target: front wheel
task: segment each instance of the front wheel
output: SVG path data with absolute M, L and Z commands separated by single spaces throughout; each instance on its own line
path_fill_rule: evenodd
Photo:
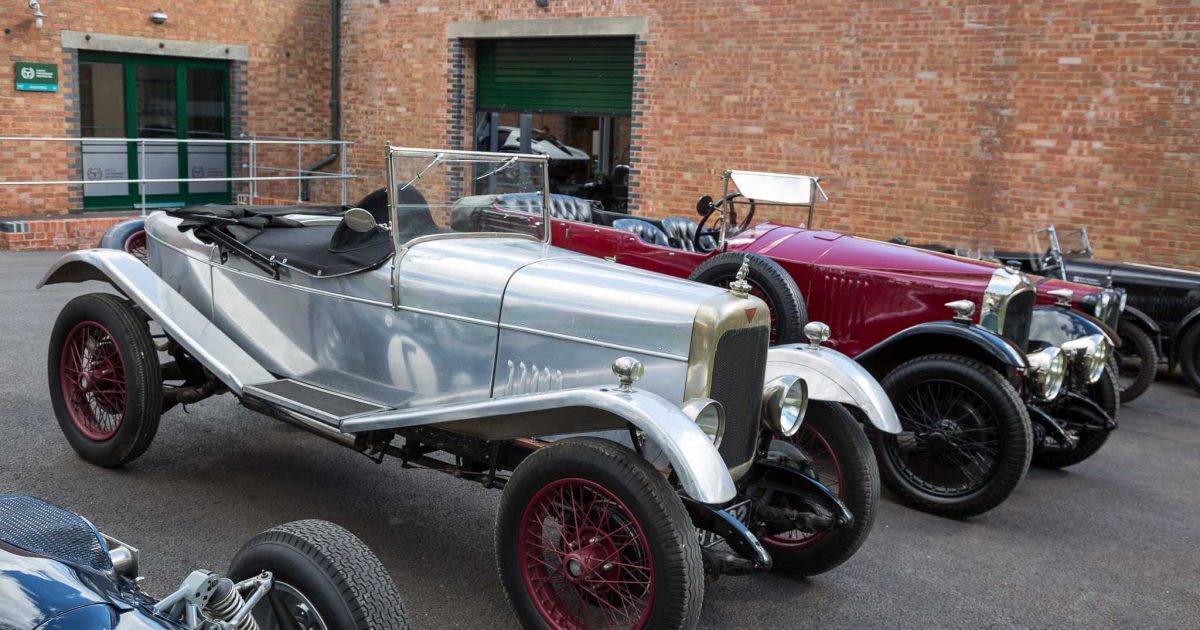
M 1123 321 L 1119 324 L 1118 333 L 1121 344 L 1115 353 L 1119 368 L 1119 379 L 1120 399 L 1121 403 L 1127 403 L 1141 396 L 1152 384 L 1156 375 L 1158 363 L 1158 355 L 1153 342 L 1149 335 L 1140 327 L 1127 321 Z
M 156 434 L 162 409 L 162 376 L 156 349 L 145 320 L 129 301 L 112 294 L 96 293 L 78 297 L 70 301 L 59 314 L 51 334 L 47 361 L 50 398 L 61 429 L 68 442 L 84 460 L 100 466 L 114 467 L 136 459 L 146 450 Z
M 1190 327 L 1183 337 L 1180 343 L 1180 356 L 1179 360 L 1184 377 L 1196 392 L 1200 394 L 1200 324 Z
M 319 520 L 303 520 L 277 526 L 258 535 L 246 543 L 233 559 L 228 576 L 235 582 L 255 577 L 263 571 L 271 572 L 274 582 L 271 592 L 255 607 L 252 614 L 259 628 L 266 630 L 291 627 L 308 630 L 406 630 L 411 627 L 405 608 L 393 582 L 377 556 L 356 536 L 335 524 Z
M 1094 427 L 1095 421 L 1092 414 L 1068 405 L 1060 408 L 1055 415 L 1066 422 L 1067 430 L 1079 434 L 1079 439 L 1074 448 L 1066 451 L 1037 449 L 1032 460 L 1033 465 L 1043 468 L 1057 469 L 1080 463 L 1098 452 L 1108 440 L 1110 432 L 1106 430 L 1098 430 Z M 1086 385 L 1085 394 L 1102 409 L 1109 419 L 1116 420 L 1122 398 L 1118 392 L 1117 379 L 1113 376 L 1116 372 L 1116 361 L 1112 359 L 1095 384 Z
M 703 599 L 704 575 L 698 536 L 681 501 L 665 478 L 632 450 L 604 439 L 585 438 L 560 441 L 534 452 L 515 469 L 503 492 L 497 516 L 496 551 L 500 578 L 509 601 L 523 627 L 540 629 L 647 628 L 681 629 L 695 627 Z
M 872 527 L 880 491 L 879 475 L 876 460 L 866 435 L 852 414 L 838 403 L 810 401 L 802 426 L 796 434 L 787 440 L 808 456 L 815 477 L 843 502 L 854 516 L 852 527 L 811 534 L 797 531 L 764 538 L 762 542 L 770 551 L 774 562 L 772 569 L 781 573 L 797 576 L 810 576 L 833 569 L 850 558 L 866 539 Z
M 896 407 L 903 432 L 897 435 L 873 431 L 872 439 L 883 482 L 904 504 L 926 512 L 957 518 L 979 515 L 1001 504 L 1013 491 L 1027 472 L 1033 448 L 1028 413 L 1014 388 L 1001 375 L 984 363 L 958 355 L 944 354 L 916 358 L 901 365 L 888 374 L 881 383 Z

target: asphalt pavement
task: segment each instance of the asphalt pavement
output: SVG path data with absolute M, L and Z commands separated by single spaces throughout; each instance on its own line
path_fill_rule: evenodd
M 193 568 L 225 569 L 243 541 L 274 524 L 304 518 L 325 518 L 351 529 L 376 551 L 398 585 L 419 628 L 501 629 L 517 627 L 496 576 L 492 528 L 499 493 L 431 471 L 402 469 L 396 460 L 379 465 L 356 453 L 244 409 L 226 395 L 165 414 L 155 442 L 144 456 L 120 470 L 99 469 L 78 459 L 60 434 L 47 393 L 45 358 L 49 333 L 60 308 L 75 294 L 105 290 L 100 283 L 33 288 L 58 253 L 0 253 L 0 491 L 36 495 L 87 516 L 102 530 L 140 549 L 145 586 L 153 595 L 167 594 Z M 1095 457 L 1065 471 L 1033 470 L 1005 505 L 968 521 L 948 520 L 906 509 L 885 495 L 871 538 L 848 563 L 824 575 L 798 581 L 771 575 L 725 577 L 707 588 L 701 628 L 1200 628 L 1200 397 L 1170 376 L 1122 411 L 1121 428 Z

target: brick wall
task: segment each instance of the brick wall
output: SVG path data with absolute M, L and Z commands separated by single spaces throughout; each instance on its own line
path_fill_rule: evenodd
M 469 66 L 472 46 L 446 41 L 448 22 L 632 15 L 647 16 L 650 31 L 638 42 L 632 149 L 635 212 L 652 215 L 687 214 L 698 196 L 719 190 L 718 176 L 725 167 L 823 175 L 832 202 L 819 208 L 815 225 L 884 239 L 899 234 L 921 242 L 967 243 L 984 240 L 1000 247 L 1024 246 L 1027 230 L 1049 223 L 1087 225 L 1101 255 L 1200 268 L 1200 10 L 1190 0 L 977 2 L 939 1 L 818 3 L 809 1 L 553 0 L 542 10 L 530 0 L 349 0 L 344 11 L 344 136 L 359 143 L 353 165 L 367 177 L 356 185 L 356 194 L 380 184 L 383 143 L 443 147 L 449 134 L 470 132 L 472 73 L 463 76 L 464 100 L 447 99 L 460 53 Z M 799 213 L 779 213 L 768 218 L 797 223 Z
M 6 2 L 0 11 L 0 136 L 79 137 L 77 51 L 61 48 L 61 30 L 113 35 L 248 46 L 248 62 L 232 62 L 232 128 L 234 139 L 242 132 L 293 137 L 328 138 L 330 125 L 330 3 L 326 0 L 261 0 L 233 3 L 222 0 L 190 0 L 186 2 L 86 0 L 41 2 L 46 16 L 43 29 L 36 29 L 25 2 Z M 0 179 L 11 181 L 80 178 L 79 162 L 75 147 L 48 143 L 24 144 L 0 142 Z M 80 187 L 0 187 L 0 217 L 59 214 L 78 209 L 83 205 Z M 58 93 L 17 92 L 13 86 L 13 63 L 17 61 L 57 63 L 61 85 Z M 262 191 L 265 195 L 294 197 L 295 183 L 276 183 Z M 295 166 L 295 148 L 264 156 L 288 168 Z M 317 198 L 327 198 L 337 192 L 337 186 L 320 181 L 313 186 Z M 170 16 L 165 25 L 154 25 L 147 16 L 160 7 Z M 307 148 L 301 158 L 314 162 L 326 148 Z M 234 155 L 234 171 L 238 171 L 245 155 Z

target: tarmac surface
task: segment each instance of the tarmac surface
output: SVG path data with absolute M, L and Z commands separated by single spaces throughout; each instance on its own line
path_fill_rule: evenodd
M 363 456 L 240 407 L 227 395 L 166 413 L 150 451 L 121 470 L 98 469 L 77 458 L 60 433 L 47 394 L 45 358 L 50 330 L 60 308 L 74 295 L 106 289 L 103 284 L 59 285 L 38 291 L 33 286 L 59 253 L 0 253 L 0 492 L 33 494 L 87 516 L 104 532 L 139 548 L 146 589 L 158 597 L 172 591 L 192 568 L 224 570 L 244 540 L 275 524 L 303 518 L 327 518 L 357 533 L 383 559 L 420 628 L 504 629 L 517 627 L 496 576 L 492 529 L 499 493 L 433 471 L 402 469 L 396 460 L 377 465 Z M 799 580 L 767 575 L 722 578 L 706 590 L 701 628 L 1200 628 L 1200 397 L 1169 375 L 1121 412 L 1120 429 L 1094 458 L 1064 471 L 1034 470 L 1003 506 L 969 521 L 948 520 L 904 508 L 885 494 L 871 538 L 849 562 L 825 575 Z

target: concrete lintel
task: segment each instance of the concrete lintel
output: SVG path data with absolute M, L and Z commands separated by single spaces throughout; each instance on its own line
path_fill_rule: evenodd
M 248 61 L 248 46 L 240 45 L 137 37 L 63 30 L 61 34 L 62 48 L 122 53 L 242 61 Z
M 630 17 L 537 19 L 523 20 L 459 21 L 451 22 L 448 27 L 449 38 L 472 39 L 533 38 L 542 37 L 633 36 L 645 35 L 648 30 L 648 19 L 644 16 L 629 16 Z

